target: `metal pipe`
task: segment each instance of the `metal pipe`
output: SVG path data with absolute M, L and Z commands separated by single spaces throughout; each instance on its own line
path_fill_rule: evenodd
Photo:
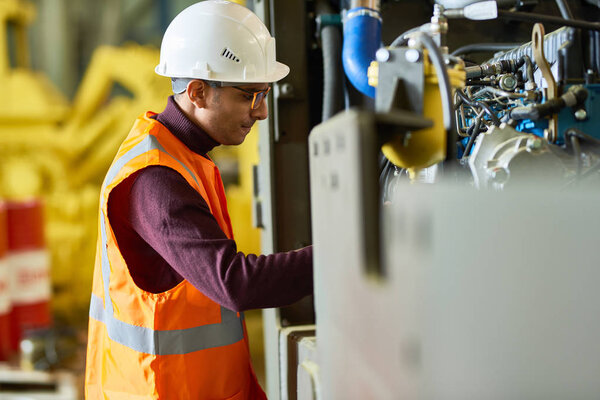
M 498 51 L 511 50 L 520 46 L 520 43 L 480 43 L 478 44 L 472 44 L 463 46 L 453 51 L 451 54 L 455 56 L 462 55 L 470 54 L 470 53 Z
M 464 150 L 462 158 L 465 159 L 468 157 L 473 145 L 475 140 L 479 134 L 481 126 L 484 110 L 481 110 L 475 119 L 475 122 L 471 126 L 468 131 L 471 131 L 469 135 L 470 136 L 466 146 Z
M 600 30 L 600 23 L 596 22 L 591 22 L 576 20 L 569 20 L 558 17 L 539 14 L 510 11 L 498 9 L 498 18 L 535 23 L 545 23 L 568 26 L 589 30 Z
M 519 65 L 520 63 L 522 66 L 522 63 L 526 65 L 526 78 L 528 83 L 529 81 L 529 85 L 526 85 L 526 90 L 529 89 L 535 89 L 537 86 L 535 82 L 534 75 L 534 69 L 533 64 L 530 57 L 527 54 L 523 55 L 519 61 Z
M 556 3 L 560 11 L 563 18 L 566 19 L 570 20 L 574 19 L 573 15 L 569 7 L 567 2 L 563 0 L 556 0 Z
M 596 72 L 600 71 L 600 32 L 597 31 L 593 32 L 589 32 L 589 44 L 590 64 L 588 68 L 592 70 L 592 72 Z
M 472 107 L 482 108 L 488 115 L 492 121 L 493 125 L 500 126 L 500 121 L 497 116 L 490 107 L 489 105 L 484 102 L 477 101 L 473 101 L 466 96 L 461 90 L 456 90 L 456 93 L 461 99 L 464 103 Z

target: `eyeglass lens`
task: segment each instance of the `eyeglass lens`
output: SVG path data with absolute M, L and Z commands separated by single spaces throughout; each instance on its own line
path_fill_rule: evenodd
M 254 96 L 253 101 L 251 107 L 253 109 L 257 109 L 261 105 L 263 100 L 267 94 L 270 90 L 270 86 L 267 90 L 256 92 L 254 92 Z

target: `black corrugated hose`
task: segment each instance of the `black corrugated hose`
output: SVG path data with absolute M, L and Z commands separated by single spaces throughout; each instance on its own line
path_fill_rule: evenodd
M 322 28 L 321 32 L 321 36 L 323 63 L 323 98 L 322 121 L 325 121 L 340 111 L 344 109 L 343 101 L 344 97 L 344 72 L 342 62 L 342 34 L 339 28 L 333 25 L 329 25 Z

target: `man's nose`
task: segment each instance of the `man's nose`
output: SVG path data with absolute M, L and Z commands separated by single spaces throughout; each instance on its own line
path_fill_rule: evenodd
M 251 116 L 256 119 L 259 120 L 263 120 L 267 118 L 268 114 L 268 108 L 267 104 L 266 99 L 263 99 L 260 104 L 258 108 L 254 109 L 251 109 Z

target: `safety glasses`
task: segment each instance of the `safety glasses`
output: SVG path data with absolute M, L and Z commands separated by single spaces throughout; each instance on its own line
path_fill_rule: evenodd
M 261 105 L 264 99 L 271 89 L 271 86 L 264 90 L 258 91 L 250 91 L 242 88 L 238 86 L 234 83 L 215 81 L 204 81 L 210 86 L 216 88 L 231 87 L 253 96 L 251 106 L 252 110 L 258 109 Z
M 261 106 L 262 102 L 271 89 L 270 85 L 267 89 L 260 91 L 249 91 L 240 87 L 236 86 L 230 86 L 236 89 L 246 93 L 253 96 L 251 107 L 252 110 L 258 109 Z

